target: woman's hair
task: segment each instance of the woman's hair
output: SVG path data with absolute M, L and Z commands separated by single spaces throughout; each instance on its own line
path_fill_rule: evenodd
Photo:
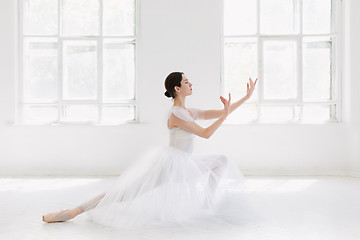
M 182 74 L 185 74 L 182 72 L 173 72 L 169 74 L 165 80 L 165 84 L 166 92 L 164 93 L 168 98 L 172 97 L 174 100 L 175 96 L 175 92 L 174 87 L 176 86 L 181 87 Z

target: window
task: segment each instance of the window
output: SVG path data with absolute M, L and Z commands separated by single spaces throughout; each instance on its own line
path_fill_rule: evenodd
M 231 92 L 234 97 L 243 97 L 246 92 L 246 83 L 250 77 L 260 79 L 253 95 L 248 101 L 230 116 L 228 123 L 313 123 L 340 122 L 340 89 L 341 71 L 340 66 L 341 0 L 223 0 L 223 36 L 223 44 L 222 91 L 226 93 Z
M 51 124 L 74 123 L 117 124 L 136 120 L 135 71 L 136 15 L 136 5 L 135 0 L 19 0 L 20 32 L 20 54 L 18 122 L 26 124 Z

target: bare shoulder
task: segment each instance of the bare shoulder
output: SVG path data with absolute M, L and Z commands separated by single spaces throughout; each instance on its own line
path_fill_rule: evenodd
M 191 122 L 186 121 L 178 117 L 173 113 L 171 113 L 169 118 L 168 119 L 168 128 L 171 129 L 177 127 L 182 127 L 184 125 L 190 124 Z
M 177 118 L 174 114 L 175 113 L 171 113 L 170 117 L 168 119 L 168 124 L 167 122 L 168 128 L 169 129 L 171 129 L 176 127 L 175 123 Z

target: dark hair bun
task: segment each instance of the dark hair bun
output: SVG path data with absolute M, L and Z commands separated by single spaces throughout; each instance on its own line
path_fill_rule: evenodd
M 164 94 L 166 97 L 170 98 L 171 96 L 167 90 Z
M 173 99 L 177 96 L 176 95 L 174 88 L 176 86 L 181 87 L 182 76 L 183 72 L 173 72 L 169 74 L 165 80 L 165 83 L 164 83 L 166 91 L 164 94 L 165 96 L 169 98 L 172 97 Z

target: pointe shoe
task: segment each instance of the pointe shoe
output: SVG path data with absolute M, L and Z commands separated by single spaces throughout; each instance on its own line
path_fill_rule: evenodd
M 70 210 L 71 209 L 65 209 L 55 212 L 44 215 L 43 216 L 42 218 L 44 222 L 50 223 L 61 222 L 66 221 L 66 219 L 60 219 L 56 220 L 56 217 L 60 215 L 60 214 Z

